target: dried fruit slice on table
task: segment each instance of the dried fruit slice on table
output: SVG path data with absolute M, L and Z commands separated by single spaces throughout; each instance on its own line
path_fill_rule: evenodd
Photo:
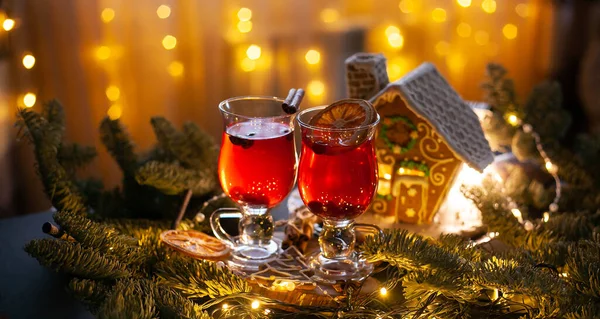
M 218 239 L 201 232 L 193 230 L 189 230 L 185 231 L 181 230 L 169 230 L 162 233 L 160 237 L 163 242 L 170 247 L 192 257 L 196 258 L 212 260 L 219 260 L 224 258 L 230 251 L 229 247 Z

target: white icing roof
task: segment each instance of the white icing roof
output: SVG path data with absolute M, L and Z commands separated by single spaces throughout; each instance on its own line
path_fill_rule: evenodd
M 488 142 L 485 138 L 478 118 L 474 112 L 448 83 L 432 63 L 424 63 L 399 80 L 387 85 L 387 87 L 371 98 L 370 102 L 377 108 L 377 102 L 392 100 L 385 96 L 391 94 L 401 96 L 408 107 L 419 116 L 429 122 L 457 156 L 471 167 L 481 172 L 492 162 L 494 158 Z

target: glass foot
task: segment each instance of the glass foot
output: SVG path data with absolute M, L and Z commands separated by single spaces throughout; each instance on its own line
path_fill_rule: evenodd
M 244 271 L 250 271 L 259 270 L 260 266 L 277 258 L 278 254 L 280 253 L 279 249 L 280 245 L 274 240 L 270 240 L 267 244 L 257 245 L 242 244 L 240 237 L 235 237 L 235 244 L 232 250 L 230 259 L 227 261 L 228 267 Z
M 318 281 L 325 281 L 327 282 L 341 280 L 354 280 L 359 281 L 364 279 L 370 275 L 373 271 L 373 265 L 363 260 L 356 257 L 341 259 L 329 259 L 324 257 L 320 254 L 316 254 L 311 257 L 310 262 L 310 267 L 314 270 L 315 274 L 313 278 Z

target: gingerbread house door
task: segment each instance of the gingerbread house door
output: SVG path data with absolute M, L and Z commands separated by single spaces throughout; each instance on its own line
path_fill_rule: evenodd
M 394 179 L 392 189 L 392 194 L 396 201 L 395 204 L 395 215 L 398 222 L 417 223 L 422 223 L 427 222 L 427 207 L 429 182 L 427 176 L 409 175 L 403 175 L 397 174 Z

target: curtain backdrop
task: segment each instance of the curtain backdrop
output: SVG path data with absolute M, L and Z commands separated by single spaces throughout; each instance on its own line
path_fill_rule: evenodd
M 140 150 L 148 149 L 155 140 L 149 122 L 151 115 L 163 115 L 178 125 L 189 120 L 195 121 L 219 141 L 222 125 L 217 108 L 218 102 L 228 97 L 247 94 L 284 96 L 290 87 L 305 87 L 308 92 L 303 107 L 327 103 L 345 96 L 344 59 L 357 51 L 383 52 L 388 57 L 388 72 L 393 81 L 424 61 L 432 61 L 466 99 L 480 100 L 485 63 L 492 61 L 504 64 L 517 80 L 517 90 L 522 96 L 547 75 L 550 61 L 550 36 L 553 32 L 551 1 L 541 0 L 393 0 L 363 1 L 222 0 L 33 0 L 4 1 L 3 7 L 7 15 L 16 21 L 14 30 L 0 33 L 11 49 L 2 76 L 8 79 L 3 87 L 2 125 L 9 125 L 18 106 L 24 107 L 23 96 L 28 92 L 37 95 L 33 109 L 39 109 L 43 101 L 56 98 L 64 104 L 67 115 L 67 139 L 77 142 L 97 146 L 99 158 L 81 174 L 101 177 L 108 187 L 120 183 L 120 172 L 99 141 L 98 124 L 107 113 L 122 120 Z M 21 213 L 48 208 L 34 172 L 31 148 L 22 142 L 1 148 L 4 157 L 10 151 L 14 165 L 12 183 L 23 200 L 16 210 Z M 35 56 L 35 65 L 30 69 L 25 68 L 22 60 L 25 53 Z M 3 130 L 2 146 L 14 143 L 14 132 Z M 315 54 L 305 56 L 310 49 L 318 52 L 319 60 L 315 65 Z M 248 51 L 251 44 L 261 47 L 259 58 L 255 47 Z

